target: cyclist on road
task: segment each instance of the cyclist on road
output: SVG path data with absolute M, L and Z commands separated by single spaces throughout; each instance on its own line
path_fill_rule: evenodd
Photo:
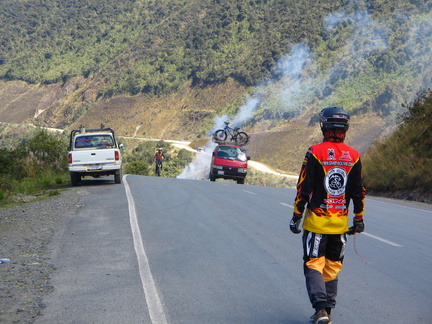
M 162 148 L 158 148 L 158 151 L 155 153 L 153 161 L 154 160 L 156 164 L 156 168 L 155 170 L 157 175 L 158 171 L 158 165 L 160 165 L 160 170 L 162 170 L 162 161 L 166 160 L 166 158 L 163 152 L 163 150 Z
M 347 236 L 364 231 L 363 215 L 364 209 L 365 189 L 362 181 L 360 156 L 357 151 L 344 143 L 345 134 L 349 127 L 349 115 L 342 107 L 329 107 L 322 110 L 319 116 L 320 125 L 324 138 L 323 142 L 309 148 L 304 159 L 297 185 L 297 194 L 295 199 L 293 216 L 290 225 L 290 230 L 296 234 L 302 233 L 299 228 L 301 220 L 304 214 L 302 242 L 303 247 L 304 272 L 308 295 L 315 313 L 312 317 L 314 324 L 331 324 L 331 310 L 335 307 L 338 283 L 338 275 L 342 267 Z M 349 228 L 348 206 L 352 198 L 354 215 L 353 226 Z

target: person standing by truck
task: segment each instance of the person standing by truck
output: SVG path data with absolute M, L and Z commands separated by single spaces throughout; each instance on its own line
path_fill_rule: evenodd
M 304 214 L 302 242 L 303 247 L 304 272 L 308 295 L 315 313 L 312 317 L 314 324 L 331 324 L 331 310 L 335 307 L 338 284 L 338 275 L 342 267 L 347 236 L 365 231 L 363 219 L 365 192 L 362 179 L 360 155 L 357 151 L 344 143 L 346 131 L 349 127 L 349 115 L 342 107 L 329 107 L 322 110 L 319 116 L 320 125 L 324 138 L 323 142 L 310 147 L 305 156 L 297 185 L 297 194 L 295 199 L 293 216 L 290 223 L 290 230 L 296 234 L 302 233 L 299 228 L 301 220 Z M 353 226 L 349 228 L 348 208 L 351 199 L 353 200 L 354 212 Z

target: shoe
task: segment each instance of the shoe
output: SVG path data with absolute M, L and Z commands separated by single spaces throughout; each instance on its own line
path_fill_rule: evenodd
M 313 324 L 330 324 L 331 322 L 329 316 L 325 310 L 326 309 L 320 309 L 316 311 L 316 312 L 313 316 Z
M 332 324 L 331 311 L 333 309 L 329 308 L 325 308 L 326 311 L 329 318 L 329 320 L 328 324 Z

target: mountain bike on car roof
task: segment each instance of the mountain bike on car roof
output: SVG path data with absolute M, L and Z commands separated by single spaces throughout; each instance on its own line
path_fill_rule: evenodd
M 229 142 L 239 145 L 243 146 L 247 144 L 249 140 L 249 136 L 244 132 L 240 131 L 240 127 L 235 127 L 233 128 L 229 126 L 229 122 L 224 122 L 226 126 L 222 129 L 216 130 L 214 134 L 213 135 L 213 141 L 217 143 L 224 143 L 229 137 Z

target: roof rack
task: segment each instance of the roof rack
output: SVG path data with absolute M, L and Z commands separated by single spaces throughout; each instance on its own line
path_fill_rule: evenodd
M 242 146 L 242 147 L 248 144 L 248 143 L 250 139 L 250 135 L 248 139 L 246 142 L 244 142 L 240 143 L 236 141 L 224 140 L 217 139 L 213 138 L 212 141 L 217 144 L 220 145 L 224 144 L 225 145 L 231 145 Z

